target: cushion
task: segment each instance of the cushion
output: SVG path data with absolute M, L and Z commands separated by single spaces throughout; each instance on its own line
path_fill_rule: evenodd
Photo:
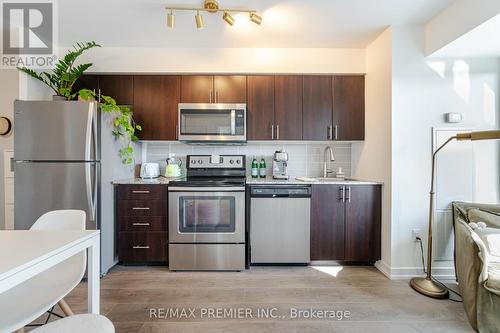
M 486 288 L 491 292 L 496 293 L 494 294 L 500 295 L 500 263 L 491 263 L 488 269 L 488 279 L 485 283 L 485 288 Z
M 114 333 L 115 329 L 110 320 L 103 316 L 94 314 L 80 314 L 63 318 L 42 326 L 31 331 L 33 333 L 65 333 L 69 332 L 74 333 L 86 333 L 90 332 L 97 333 Z
M 494 228 L 475 228 L 473 231 L 480 237 L 484 244 L 489 255 L 490 262 L 495 262 L 500 263 L 500 229 Z
M 476 223 L 480 222 L 484 222 L 490 227 L 496 228 L 500 228 L 500 216 L 498 213 L 482 209 L 474 208 L 467 210 L 467 217 L 469 222 L 473 222 Z

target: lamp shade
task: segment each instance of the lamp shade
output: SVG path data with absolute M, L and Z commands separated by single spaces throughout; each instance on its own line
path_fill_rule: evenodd
M 489 131 L 481 131 L 466 133 L 461 133 L 457 134 L 456 139 L 459 140 L 473 140 L 471 141 L 480 140 L 493 140 L 497 139 L 500 140 L 500 130 L 493 130 Z

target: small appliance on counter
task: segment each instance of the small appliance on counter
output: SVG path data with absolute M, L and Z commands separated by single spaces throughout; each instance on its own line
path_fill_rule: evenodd
M 160 171 L 159 164 L 157 163 L 143 163 L 141 166 L 140 175 L 142 179 L 149 179 L 158 178 L 160 175 Z
M 273 166 L 272 170 L 274 179 L 289 179 L 287 163 L 288 159 L 288 153 L 287 153 L 283 150 L 279 150 L 274 153 L 273 162 Z
M 182 161 L 178 158 L 176 158 L 174 154 L 170 153 L 168 158 L 166 162 L 167 162 L 167 165 L 165 171 L 165 177 L 169 178 L 172 177 L 180 177 L 181 175 L 181 171 Z

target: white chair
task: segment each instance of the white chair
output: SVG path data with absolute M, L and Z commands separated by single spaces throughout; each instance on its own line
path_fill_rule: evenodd
M 86 264 L 86 253 L 84 252 L 71 257 L 59 264 L 45 271 L 0 295 L 0 332 L 11 332 L 22 328 L 39 317 L 58 303 L 66 315 L 73 315 L 72 311 L 62 299 L 79 284 L 85 272 Z M 85 211 L 75 210 L 58 210 L 46 213 L 37 220 L 30 230 L 85 230 L 86 216 Z M 31 244 L 20 244 L 20 246 L 28 246 Z
M 92 314 L 80 314 L 58 320 L 47 324 L 31 331 L 31 333 L 65 333 L 69 332 L 74 333 L 114 333 L 115 329 L 110 320 L 103 316 Z

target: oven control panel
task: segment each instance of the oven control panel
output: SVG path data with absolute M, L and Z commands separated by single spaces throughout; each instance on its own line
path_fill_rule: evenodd
M 241 169 L 245 168 L 245 155 L 187 155 L 187 168 L 192 169 Z

